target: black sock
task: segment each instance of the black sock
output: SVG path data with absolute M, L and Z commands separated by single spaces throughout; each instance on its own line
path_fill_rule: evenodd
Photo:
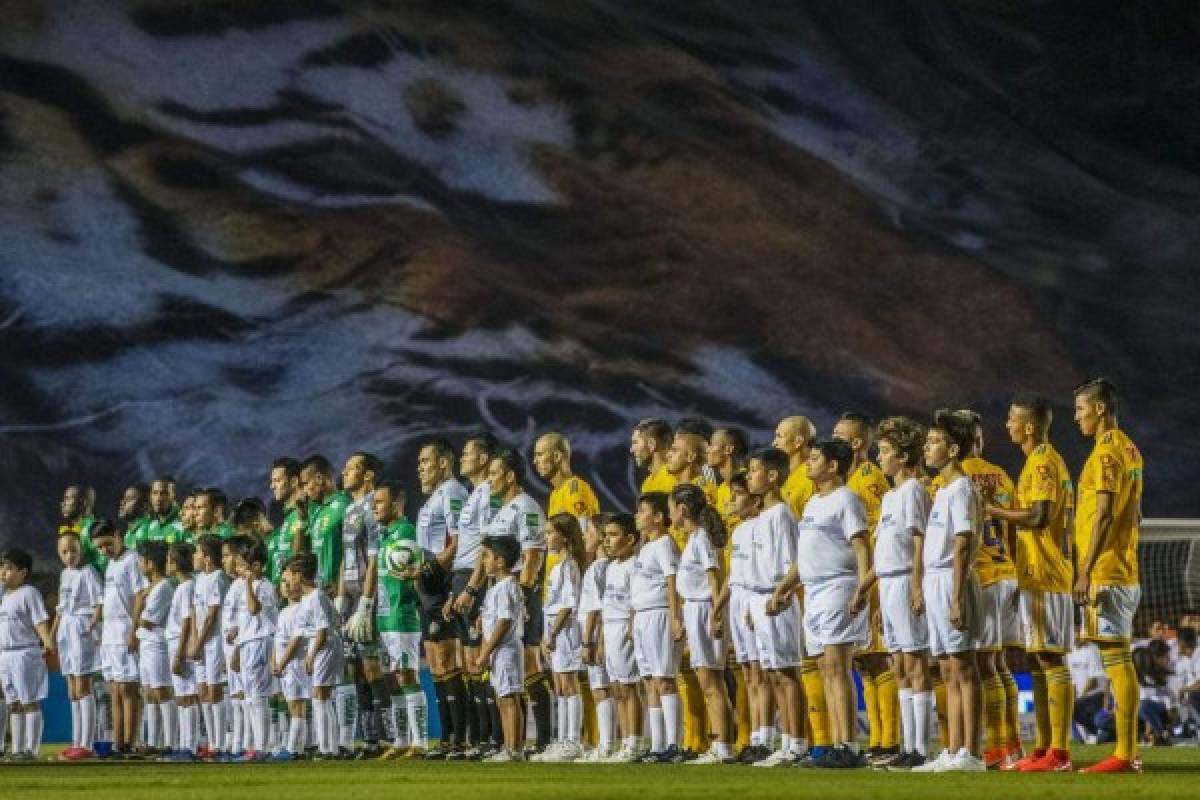
M 445 681 L 447 704 L 455 743 L 460 746 L 466 743 L 466 721 L 467 695 L 465 683 L 460 672 Z
M 539 673 L 528 682 L 526 691 L 529 701 L 530 711 L 534 719 L 536 735 L 536 744 L 539 750 L 546 748 L 552 740 L 552 719 L 553 699 L 544 673 Z
M 360 677 L 355 684 L 355 689 L 358 702 L 359 715 L 359 722 L 365 743 L 369 746 L 378 746 L 380 737 L 380 721 L 374 701 L 374 697 L 368 682 Z
M 465 734 L 466 739 L 474 746 L 478 745 L 481 741 L 478 716 L 476 712 L 476 704 L 477 680 L 472 676 L 463 676 L 464 684 L 464 695 L 463 699 Z
M 437 710 L 441 731 L 440 746 L 444 747 L 450 744 L 453 734 L 451 719 L 446 696 L 446 685 L 444 680 L 435 680 L 434 685 L 437 704 Z
M 479 746 L 491 740 L 491 727 L 487 701 L 486 682 L 479 676 L 472 676 L 469 681 L 472 697 L 472 707 L 469 712 L 474 715 L 476 722 L 477 738 L 473 740 Z
M 503 728 L 496 695 L 494 689 L 488 680 L 485 685 L 486 693 L 486 702 L 490 724 L 491 736 L 491 742 L 494 747 L 503 748 Z
M 394 738 L 395 731 L 391 730 L 391 696 L 389 684 L 386 678 L 381 678 L 370 683 L 370 687 L 373 698 L 373 709 L 377 719 L 382 737 L 388 740 L 389 745 Z

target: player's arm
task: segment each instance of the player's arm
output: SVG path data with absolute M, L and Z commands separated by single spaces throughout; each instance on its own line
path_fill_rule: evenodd
M 913 545 L 913 555 L 912 574 L 909 589 L 910 608 L 915 614 L 920 615 L 924 613 L 925 605 L 923 590 L 924 565 L 923 556 L 923 551 L 925 536 L 924 531 L 916 528 L 910 528 Z
M 1098 559 L 1106 546 L 1113 522 L 1113 507 L 1114 493 L 1110 491 L 1097 491 L 1096 496 L 1096 514 L 1090 538 L 1089 550 L 1079 564 L 1077 577 L 1074 589 L 1075 602 L 1080 605 L 1088 605 L 1092 603 L 1091 590 L 1091 575 Z
M 281 672 L 297 655 L 303 642 L 303 637 L 299 636 L 295 636 L 289 642 L 284 651 L 275 664 L 277 670 Z
M 143 589 L 136 592 L 134 599 L 133 609 L 130 616 L 134 624 L 127 640 L 127 647 L 130 653 L 136 652 L 138 648 L 138 642 L 136 633 L 139 628 L 150 628 L 154 626 L 141 618 L 145 603 L 146 595 L 146 590 Z
M 684 640 L 685 632 L 682 619 L 682 606 L 681 599 L 677 590 L 675 574 L 665 576 L 667 587 L 667 596 L 671 635 L 673 640 L 677 642 Z
M 254 580 L 252 572 L 248 571 L 245 577 L 246 586 L 247 610 L 251 616 L 256 616 L 262 611 L 262 603 L 256 592 L 254 584 Z
M 723 638 L 724 628 L 724 609 L 729 595 L 722 568 L 718 559 L 715 565 L 706 570 L 706 577 L 714 602 L 713 611 L 709 621 L 709 634 L 715 638 Z
M 63 615 L 63 609 L 60 603 L 60 605 L 56 607 L 56 613 L 51 627 L 50 634 L 51 639 L 56 642 L 61 619 Z
M 601 615 L 599 611 L 589 611 L 585 616 L 582 634 L 585 664 L 599 665 L 602 652 L 599 648 L 598 643 L 600 634 L 599 623 Z
M 172 666 L 172 673 L 176 675 L 182 675 L 185 657 L 189 650 L 194 632 L 194 617 L 190 615 L 185 617 L 181 625 L 180 638 L 175 657 Z
M 858 587 L 851 603 L 851 611 L 858 614 L 866 605 L 872 588 L 876 582 L 876 578 L 872 562 L 870 539 L 865 529 L 855 534 L 850 541 L 855 556 L 858 576 Z
M 1029 508 L 1008 508 L 988 503 L 985 507 L 988 516 L 1028 529 L 1037 530 L 1044 528 L 1049 522 L 1051 514 L 1052 505 L 1050 501 L 1044 500 L 1035 501 Z
M 503 618 L 498 620 L 492 634 L 484 643 L 480 650 L 478 658 L 480 665 L 485 666 L 489 664 L 493 653 L 500 643 L 507 635 L 513 624 L 512 619 Z
M 458 530 L 462 508 L 462 500 L 457 501 L 447 493 L 443 493 L 443 512 L 446 523 L 446 540 L 443 550 L 434 557 L 447 572 L 451 571 L 457 548 L 459 535 Z M 453 507 L 456 501 L 458 504 L 458 508 Z
M 972 566 L 970 556 L 973 532 L 968 530 L 959 532 L 955 535 L 952 568 L 952 593 L 948 617 L 951 624 L 957 629 L 962 630 L 965 624 L 965 619 L 963 613 L 963 598 Z
M 193 646 L 193 658 L 198 658 L 202 646 L 214 635 L 219 621 L 220 607 L 216 605 L 210 605 L 207 612 L 196 641 Z
M 544 550 L 537 547 L 531 547 L 522 553 L 522 566 L 519 575 L 519 580 L 522 589 L 528 592 L 536 589 L 536 581 L 544 559 Z
M 798 565 L 793 561 L 787 572 L 776 587 L 767 604 L 767 613 L 771 615 L 777 614 L 790 605 L 792 598 L 788 596 L 793 594 L 799 586 L 798 571 Z

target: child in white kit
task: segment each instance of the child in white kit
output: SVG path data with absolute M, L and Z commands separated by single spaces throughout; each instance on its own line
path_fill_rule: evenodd
M 0 600 L 0 687 L 9 708 L 12 738 L 12 757 L 17 760 L 35 760 L 40 748 L 43 722 L 40 703 L 47 697 L 48 684 L 45 655 L 54 652 L 49 619 L 41 593 L 26 583 L 32 571 L 33 559 L 25 550 L 12 549 L 0 555 L 0 584 L 3 588 L 3 596 Z
M 488 758 L 489 762 L 523 761 L 524 733 L 524 720 L 521 697 L 524 690 L 524 666 L 523 643 L 525 609 L 522 591 L 512 571 L 520 557 L 520 546 L 515 538 L 504 536 L 490 536 L 483 539 L 482 564 L 494 583 L 487 591 L 481 610 L 481 619 L 483 643 L 479 653 L 477 667 L 478 671 L 490 670 L 492 686 L 498 701 L 504 737 L 504 750 Z
M 581 637 L 578 609 L 582 581 L 581 568 L 585 555 L 582 533 L 577 517 L 569 513 L 560 513 L 549 519 L 547 527 L 547 548 L 561 556 L 547 577 L 547 594 L 544 607 L 545 631 L 542 648 L 553 672 L 557 702 L 559 740 L 544 753 L 530 759 L 549 762 L 570 762 L 581 757 L 582 707 L 578 674 L 583 668 Z
M 290 723 L 285 749 L 271 760 L 286 762 L 303 758 L 307 736 L 306 710 L 312 694 L 311 676 L 305 670 L 301 654 L 308 646 L 301 624 L 303 582 L 300 570 L 290 563 L 283 569 L 281 590 L 288 603 L 278 614 L 272 657 L 272 673 L 278 678 L 281 691 L 288 705 Z
M 341 680 L 344 667 L 342 639 L 339 626 L 340 617 L 331 599 L 318 585 L 318 562 L 313 554 L 303 554 L 292 559 L 288 568 L 298 571 L 303 585 L 303 596 L 298 614 L 297 634 L 292 640 L 308 643 L 303 667 L 311 678 L 313 715 L 319 758 L 326 759 L 337 757 L 339 733 L 332 692 Z
M 238 623 L 244 611 L 246 600 L 245 582 L 239 578 L 235 562 L 236 546 L 231 538 L 222 542 L 222 568 L 230 583 L 221 605 L 221 641 L 225 664 L 231 722 L 229 739 L 225 748 L 231 757 L 240 758 L 244 753 L 247 729 L 245 710 L 245 694 L 241 671 L 237 658 Z
M 602 604 L 602 633 L 597 661 L 604 665 L 618 702 L 622 743 L 621 749 L 608 760 L 613 763 L 632 763 L 643 757 L 643 714 L 640 694 L 638 690 L 639 676 L 634 645 L 631 591 L 636 549 L 639 539 L 634 518 L 631 514 L 612 514 L 604 524 L 605 551 L 612 557 L 606 568 Z
M 245 758 L 249 760 L 264 760 L 269 752 L 270 712 L 268 701 L 274 690 L 270 666 L 270 651 L 276 628 L 278 609 L 274 587 L 262 575 L 268 558 L 265 543 L 249 537 L 237 536 L 231 542 L 236 552 L 234 562 L 242 589 L 243 602 L 240 607 L 237 625 L 238 663 L 245 695 L 246 717 L 249 723 L 249 741 Z
M 173 698 L 173 688 L 165 631 L 172 604 L 174 585 L 166 576 L 167 544 L 160 541 L 145 541 L 138 545 L 140 568 L 148 583 L 139 617 L 135 621 L 139 643 L 139 666 L 141 682 L 146 701 L 145 713 L 148 748 L 166 754 L 177 748 L 177 713 Z
M 60 669 L 67 681 L 72 720 L 72 744 L 60 756 L 65 760 L 82 760 L 94 757 L 93 746 L 96 727 L 96 699 L 92 692 L 92 676 L 100 669 L 98 628 L 100 608 L 103 602 L 103 584 L 95 568 L 83 562 L 81 541 L 77 532 L 69 531 L 59 535 L 58 552 L 64 567 L 60 575 L 59 601 L 52 631 L 59 655 Z
M 195 582 L 193 578 L 194 547 L 180 541 L 169 548 L 167 562 L 167 575 L 176 585 L 164 632 L 171 675 L 172 688 L 178 711 L 178 740 L 175 752 L 170 757 L 176 761 L 194 761 L 198 743 L 199 706 L 196 662 L 188 657 L 191 641 L 195 635 L 193 620 L 195 601 Z
M 222 750 L 225 725 L 224 687 L 226 683 L 225 661 L 221 633 L 221 608 L 229 585 L 227 577 L 221 567 L 223 541 L 219 537 L 209 534 L 200 537 L 197 543 L 197 567 L 199 571 L 195 577 L 193 622 L 195 633 L 189 647 L 189 656 L 196 662 L 198 687 L 203 721 L 208 737 L 208 751 L 198 751 L 198 755 L 216 755 Z
M 602 659 L 603 650 L 600 644 L 603 635 L 602 616 L 602 601 L 609 561 L 603 542 L 603 531 L 598 520 L 594 518 L 587 525 L 584 535 L 586 549 L 595 553 L 595 558 L 585 571 L 581 584 L 580 600 L 577 613 L 581 620 L 582 658 L 587 670 L 588 682 L 594 701 L 598 732 L 597 747 L 585 755 L 582 760 L 598 763 L 612 756 L 617 726 L 617 715 L 615 701 L 611 694 L 609 677 Z

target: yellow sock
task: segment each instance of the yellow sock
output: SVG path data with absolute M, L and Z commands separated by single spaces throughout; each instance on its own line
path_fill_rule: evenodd
M 998 675 L 993 675 L 984 681 L 983 686 L 984 708 L 984 718 L 987 746 L 991 748 L 1002 747 L 1005 743 L 1005 697 L 1003 681 Z
M 595 709 L 595 701 L 590 689 L 586 673 L 581 673 L 579 677 L 580 691 L 582 703 L 582 739 L 589 747 L 595 747 L 598 742 L 598 724 Z
M 1006 699 L 1006 744 L 1019 746 L 1021 739 L 1021 731 L 1019 709 L 1019 689 L 1012 675 L 1006 672 L 1001 676 L 1004 684 Z
M 744 673 L 740 668 L 734 667 L 733 672 L 736 690 L 735 697 L 735 707 L 737 731 L 737 736 L 733 753 L 739 753 L 750 744 L 752 721 L 750 705 Z
M 1073 687 L 1068 669 L 1064 666 L 1049 666 L 1045 671 L 1048 699 L 1048 707 L 1051 731 L 1051 747 L 1060 750 L 1067 750 L 1071 720 L 1069 716 Z
M 684 728 L 683 747 L 699 754 L 707 753 L 711 745 L 705 699 L 694 670 L 689 669 L 685 671 L 681 671 L 677 683 L 679 688 L 680 702 L 683 709 L 683 724 Z
M 868 721 L 869 748 L 878 748 L 882 739 L 881 722 L 878 699 L 877 687 L 874 678 L 865 672 L 860 672 L 864 699 L 864 703 Z
M 832 742 L 830 724 L 823 683 L 816 659 L 803 659 L 800 669 L 804 691 L 807 701 L 809 723 L 811 730 L 810 746 L 830 746 Z
M 1036 733 L 1034 745 L 1036 750 L 1049 748 L 1051 740 L 1051 727 L 1047 681 L 1046 674 L 1040 670 L 1035 669 L 1031 673 L 1033 688 L 1036 723 Z
M 1122 760 L 1131 761 L 1137 756 L 1137 745 L 1139 693 L 1137 677 L 1130 653 L 1124 646 L 1102 648 L 1102 660 L 1106 674 L 1110 680 L 1115 706 L 1114 710 L 1117 740 L 1114 755 Z
M 942 748 L 946 750 L 949 746 L 947 712 L 948 706 L 947 691 L 944 682 L 939 674 L 932 677 L 932 686 L 935 697 L 936 709 Z
M 881 740 L 881 747 L 886 749 L 896 747 L 900 744 L 900 718 L 898 688 L 894 674 L 890 669 L 880 674 L 876 679 L 876 689 L 879 705 L 882 731 Z

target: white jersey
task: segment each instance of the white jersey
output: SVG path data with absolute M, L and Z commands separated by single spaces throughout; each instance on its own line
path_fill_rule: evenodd
M 579 605 L 582 580 L 578 565 L 572 558 L 565 558 L 551 569 L 547 579 L 547 592 L 543 608 L 546 620 L 551 620 L 561 611 L 565 609 L 575 613 Z
M 964 475 L 950 484 L 938 490 L 934 499 L 923 549 L 925 572 L 952 569 L 956 536 L 969 533 L 971 539 L 966 561 L 968 567 L 972 567 L 980 538 L 983 514 L 980 497 L 974 488 L 971 478 Z
M 85 564 L 78 568 L 64 568 L 60 575 L 57 612 L 60 616 L 93 617 L 96 606 L 103 604 L 104 587 L 98 573 L 92 566 Z
M 157 644 L 166 644 L 165 629 L 170 612 L 175 586 L 169 579 L 164 578 L 146 591 L 141 614 L 141 622 L 137 631 L 137 638 L 142 641 Z
M 482 540 L 495 512 L 489 483 L 485 479 L 473 488 L 462 507 L 458 530 L 458 543 L 452 568 L 456 570 L 474 569 L 478 561 L 482 547 Z
M 222 640 L 227 646 L 229 642 L 228 638 L 231 633 L 236 638 L 238 631 L 238 624 L 245 612 L 245 579 L 237 578 L 232 580 L 222 602 L 220 619 Z
M 242 605 L 237 623 L 237 643 L 241 644 L 258 639 L 269 638 L 274 635 L 279 611 L 274 588 L 270 582 L 262 578 L 257 578 L 254 583 L 254 592 L 260 605 L 259 614 L 251 615 L 246 598 L 245 579 L 238 580 L 242 585 Z
M 274 638 L 274 650 L 277 663 L 281 663 L 284 654 L 292 640 L 298 638 L 303 639 L 297 651 L 296 659 L 302 659 L 307 643 L 304 630 L 301 625 L 302 602 L 285 606 L 279 613 L 276 625 L 276 634 Z
M 177 585 L 174 592 L 165 628 L 165 638 L 169 641 L 176 641 L 180 639 L 187 620 L 192 617 L 195 601 L 195 579 L 188 578 Z
M 481 610 L 481 632 L 484 640 L 488 642 L 501 620 L 510 620 L 512 624 L 496 648 L 513 648 L 520 649 L 524 630 L 524 620 L 525 612 L 522 592 L 515 579 L 510 575 L 494 584 L 487 592 Z
M 586 620 L 586 614 L 602 611 L 606 574 L 609 563 L 608 558 L 596 558 L 585 572 L 582 579 L 578 612 L 581 622 Z
M 708 572 L 719 568 L 719 560 L 708 534 L 703 528 L 698 528 L 690 534 L 679 560 L 675 587 L 682 598 L 689 601 L 712 601 L 712 595 Z
M 444 550 L 451 535 L 457 535 L 460 515 L 468 492 L 455 478 L 449 478 L 437 487 L 422 506 L 418 514 L 415 527 L 418 544 L 427 555 L 436 554 Z
M 605 582 L 602 600 L 602 620 L 606 622 L 613 621 L 628 621 L 632 613 L 631 592 L 632 581 L 636 563 L 636 558 L 632 556 L 622 561 L 610 560 L 605 571 Z
M 368 560 L 378 555 L 380 532 L 374 513 L 374 494 L 373 490 L 357 500 L 353 500 L 346 508 L 343 518 L 342 529 L 343 548 L 342 577 L 345 582 L 359 584 L 365 581 Z
M 796 522 L 786 502 L 780 502 L 759 514 L 753 521 L 753 553 L 750 560 L 746 588 L 759 593 L 773 591 L 786 575 L 796 561 L 797 545 L 797 533 Z
M 332 601 L 325 592 L 319 589 L 315 589 L 305 594 L 298 605 L 299 609 L 295 623 L 298 634 L 307 640 L 311 652 L 317 635 L 321 630 L 327 631 L 324 649 L 336 653 L 342 653 L 342 642 L 338 622 L 338 614 Z
M 730 562 L 728 584 L 731 588 L 748 588 L 752 574 L 752 563 L 754 543 L 753 539 L 755 518 L 741 521 L 732 533 L 730 540 Z
M 19 650 L 40 647 L 41 641 L 36 630 L 36 626 L 50 620 L 41 593 L 32 586 L 25 584 L 14 590 L 6 591 L 0 597 L 0 651 Z
M 138 556 L 127 549 L 121 556 L 109 562 L 105 572 L 102 633 L 101 644 L 106 645 L 123 645 L 127 643 L 129 635 L 133 630 L 132 612 L 136 593 L 147 586 L 147 581 L 140 571 Z
M 867 526 L 865 509 L 860 498 L 849 488 L 841 486 L 825 495 L 816 494 L 808 501 L 798 524 L 797 559 L 799 578 L 807 585 L 840 578 L 857 577 L 857 561 L 851 540 L 857 535 L 866 533 Z
M 197 573 L 195 579 L 194 598 L 194 614 L 197 633 L 203 625 L 211 608 L 220 608 L 223 604 L 224 598 L 229 586 L 228 579 L 223 570 L 217 569 L 210 573 Z M 214 629 L 217 636 L 220 636 L 220 625 Z
M 546 520 L 541 508 L 528 494 L 521 492 L 497 511 L 490 522 L 487 531 L 489 536 L 505 536 L 516 539 L 523 554 L 533 550 L 545 550 L 546 545 L 545 532 Z M 519 572 L 522 564 L 518 563 L 514 565 L 513 572 Z
M 664 534 L 657 539 L 643 545 L 636 556 L 631 588 L 631 601 L 634 609 L 638 611 L 657 609 L 664 609 L 668 607 L 668 591 L 667 578 L 675 575 L 678 567 L 679 559 L 674 543 L 669 535 Z
M 914 548 L 913 531 L 924 534 L 930 510 L 930 499 L 924 486 L 915 478 L 909 478 L 902 484 L 888 491 L 883 497 L 879 521 L 877 525 L 874 546 L 874 567 L 878 577 L 891 577 L 911 573 L 914 561 Z

